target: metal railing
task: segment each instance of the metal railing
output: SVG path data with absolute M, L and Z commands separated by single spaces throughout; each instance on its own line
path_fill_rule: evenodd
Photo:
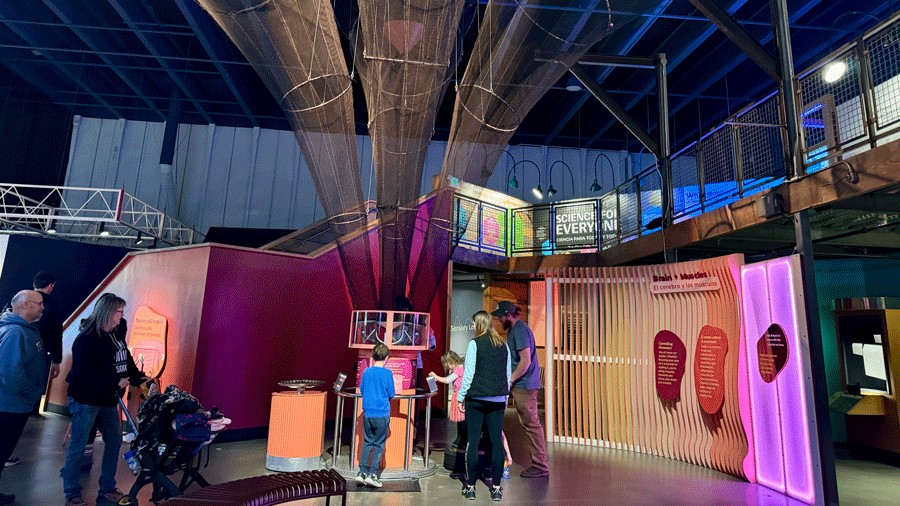
M 9 230 L 29 233 L 53 234 L 57 236 L 82 241 L 124 245 L 128 247 L 148 246 L 158 241 L 174 246 L 186 245 L 202 242 L 203 235 L 146 203 L 119 189 L 109 189 L 0 183 L 0 221 Z
M 900 14 L 882 23 L 797 76 L 803 160 L 807 172 L 814 172 L 883 143 L 900 139 L 900 19 Z M 456 221 L 460 246 L 503 254 L 552 254 L 568 250 L 595 248 L 606 249 L 662 227 L 662 199 L 660 172 L 651 166 L 599 198 L 507 210 L 505 220 L 508 225 L 507 244 L 491 243 L 490 249 L 484 246 L 482 217 L 488 204 L 469 198 L 457 197 L 462 214 L 477 219 L 473 227 L 470 219 Z M 731 116 L 719 126 L 672 155 L 673 220 L 677 222 L 701 214 L 782 183 L 788 175 L 784 155 L 787 141 L 781 92 L 774 92 Z M 559 242 L 559 211 L 567 206 L 583 206 L 591 205 L 595 216 L 592 240 Z M 490 205 L 495 216 L 502 210 Z

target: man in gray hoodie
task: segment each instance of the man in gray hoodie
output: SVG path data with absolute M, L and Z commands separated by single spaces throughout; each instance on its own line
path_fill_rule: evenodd
M 39 330 L 34 323 L 39 320 L 43 312 L 43 298 L 40 292 L 32 290 L 22 290 L 13 297 L 10 311 L 0 316 L 0 462 L 5 462 L 11 455 L 22 433 L 32 408 L 40 399 L 45 390 L 47 382 L 48 358 Z M 10 494 L 0 494 L 0 505 L 12 503 L 16 498 Z

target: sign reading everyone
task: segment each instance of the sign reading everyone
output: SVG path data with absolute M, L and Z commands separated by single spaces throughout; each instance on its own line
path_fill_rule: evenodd
M 557 248 L 580 247 L 589 247 L 596 245 L 597 229 L 597 219 L 596 210 L 593 205 L 581 205 L 570 206 L 557 206 L 555 221 L 555 240 Z

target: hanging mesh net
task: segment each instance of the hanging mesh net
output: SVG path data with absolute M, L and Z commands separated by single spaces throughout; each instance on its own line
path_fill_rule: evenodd
M 450 74 L 449 70 L 464 0 L 359 0 L 359 35 L 355 43 L 356 61 L 365 95 L 369 115 L 368 126 L 372 141 L 374 171 L 377 179 L 377 204 L 380 220 L 381 280 L 379 294 L 381 306 L 388 308 L 397 295 L 406 295 L 410 256 L 417 211 L 413 205 L 420 193 L 422 171 L 428 146 L 432 137 L 437 110 L 443 98 Z
M 475 0 L 358 0 L 359 22 L 342 23 L 349 36 L 366 101 L 377 189 L 380 265 L 372 264 L 370 244 L 352 250 L 337 241 L 355 308 L 389 307 L 396 296 L 408 293 L 416 309 L 428 310 L 453 252 L 452 240 L 468 223 L 452 223 L 452 191 L 442 191 L 430 206 L 431 215 L 424 223 L 415 209 L 427 148 L 433 134 L 436 113 L 461 57 L 462 36 L 473 19 L 479 34 L 462 80 L 458 84 L 450 137 L 442 168 L 442 183 L 450 176 L 484 187 L 503 149 L 537 101 L 591 47 L 653 3 L 649 0 L 585 0 L 491 1 L 480 14 Z M 252 64 L 289 117 L 328 217 L 340 237 L 365 224 L 354 125 L 351 78 L 342 51 L 332 4 L 326 0 L 197 0 L 215 19 Z M 411 251 L 416 224 L 426 225 L 421 251 Z
M 291 123 L 326 214 L 336 235 L 344 236 L 366 224 L 366 213 L 361 207 L 362 192 L 354 126 L 352 87 L 331 5 L 328 0 L 196 0 L 221 27 L 244 55 L 280 104 Z M 354 279 L 349 290 L 355 306 L 370 307 L 374 304 L 374 277 L 368 248 L 362 248 L 365 254 L 350 255 L 342 249 L 341 256 L 345 275 Z
M 484 188 L 504 148 L 537 101 L 561 78 L 568 68 L 617 27 L 624 25 L 650 4 L 647 0 L 615 0 L 615 12 L 611 1 L 560 0 L 516 1 L 489 1 L 480 24 L 479 34 L 463 77 L 458 86 L 450 135 L 441 175 L 443 185 L 451 176 Z M 421 293 L 413 293 L 413 301 L 435 296 L 431 287 L 444 275 L 449 257 L 453 252 L 452 237 L 461 235 L 469 223 L 455 223 L 451 231 L 452 193 L 442 192 L 435 207 L 437 214 L 431 218 L 422 254 L 435 257 L 418 264 L 412 285 Z M 451 244 L 451 249 L 441 248 L 442 244 Z

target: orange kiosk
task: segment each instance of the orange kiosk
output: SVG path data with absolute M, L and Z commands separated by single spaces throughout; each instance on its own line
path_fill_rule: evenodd
M 272 397 L 269 432 L 267 444 L 266 469 L 274 471 L 292 472 L 324 468 L 321 457 L 324 442 L 325 422 L 325 412 L 327 393 L 323 391 L 309 391 L 305 389 L 321 386 L 324 382 L 320 380 L 292 380 L 279 382 L 280 386 L 291 388 L 296 391 L 273 392 Z
M 344 389 L 336 383 L 338 398 L 336 420 L 335 442 L 332 466 L 349 476 L 355 475 L 358 468 L 363 440 L 361 399 L 358 390 L 363 371 L 372 364 L 371 351 L 378 344 L 386 344 L 390 349 L 390 355 L 384 366 L 393 373 L 396 396 L 391 404 L 389 433 L 381 466 L 383 479 L 422 477 L 433 474 L 436 468 L 427 457 L 428 440 L 430 436 L 430 402 L 433 392 L 416 392 L 415 379 L 417 354 L 427 349 L 430 329 L 430 315 L 426 313 L 395 311 L 353 311 L 348 346 L 359 350 L 356 384 L 355 388 Z M 415 418 L 415 404 L 420 399 L 427 399 L 426 420 L 426 449 L 423 461 L 413 463 L 412 459 Z M 352 441 L 347 461 L 340 459 L 340 436 L 343 423 L 344 402 L 348 399 L 353 399 L 353 412 Z

